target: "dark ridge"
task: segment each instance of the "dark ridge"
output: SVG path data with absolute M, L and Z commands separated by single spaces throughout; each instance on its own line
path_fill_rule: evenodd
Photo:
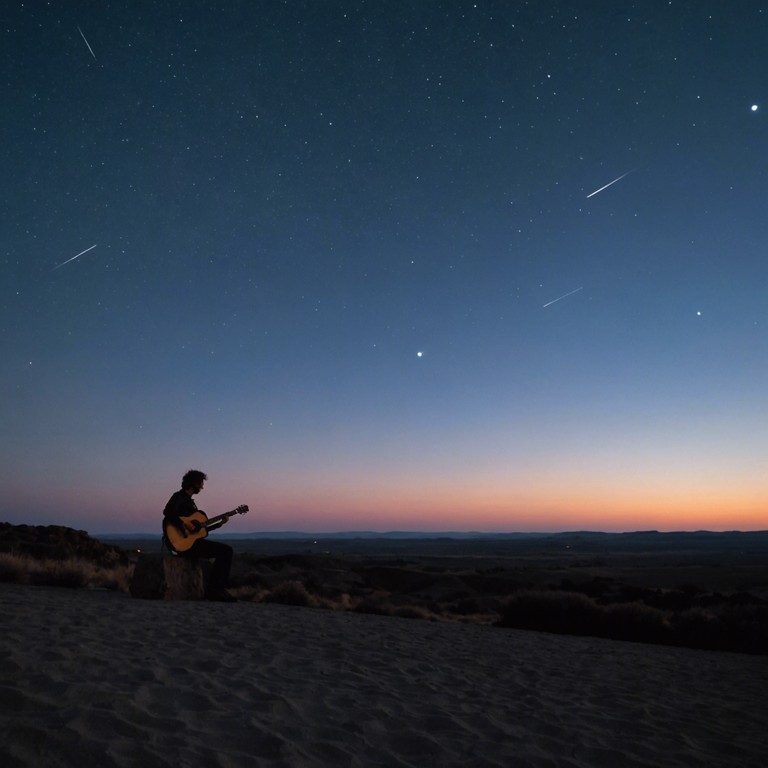
M 51 525 L 47 526 L 17 525 L 1 522 L 0 527 L 0 552 L 27 556 L 38 559 L 66 560 L 72 558 L 84 559 L 105 566 L 128 562 L 128 553 L 119 547 L 101 542 L 83 531 L 61 526 Z

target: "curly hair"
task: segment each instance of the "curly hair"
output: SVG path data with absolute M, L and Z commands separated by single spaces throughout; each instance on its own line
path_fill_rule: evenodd
M 199 470 L 189 469 L 184 475 L 182 479 L 181 486 L 182 490 L 198 485 L 203 481 L 207 480 L 207 475 L 203 472 Z

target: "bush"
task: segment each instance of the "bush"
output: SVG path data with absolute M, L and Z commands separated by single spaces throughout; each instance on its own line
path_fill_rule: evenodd
M 477 614 L 481 612 L 479 601 L 474 597 L 467 597 L 460 599 L 448 606 L 449 609 L 452 613 L 465 616 Z
M 599 605 L 593 600 L 580 593 L 551 591 L 524 591 L 513 595 L 505 602 L 498 626 L 544 631 L 563 634 L 584 635 L 642 642 L 664 642 L 669 637 L 669 627 L 665 612 L 639 603 L 623 603 L 607 606 Z
M 30 569 L 31 559 L 23 556 L 5 552 L 0 554 L 0 582 L 6 582 L 27 583 L 27 575 Z
M 30 574 L 30 583 L 40 585 L 73 588 L 80 588 L 88 585 L 94 581 L 95 569 L 90 563 L 74 559 L 67 560 L 51 560 L 43 561 L 39 571 Z
M 526 590 L 513 594 L 503 605 L 499 626 L 578 635 L 600 635 L 602 612 L 599 606 L 591 599 L 579 593 L 530 590 Z
M 393 609 L 391 603 L 376 597 L 366 597 L 357 602 L 351 609 L 353 612 L 360 613 L 387 616 L 392 615 Z
M 605 636 L 613 639 L 628 640 L 638 642 L 663 643 L 669 641 L 670 627 L 666 613 L 656 608 L 635 602 L 611 605 L 603 607 L 603 617 L 605 632 Z
M 713 608 L 694 608 L 676 615 L 673 620 L 674 640 L 677 644 L 713 650 L 723 650 L 757 654 L 768 654 L 768 605 L 726 605 Z
M 503 607 L 498 626 L 575 635 L 587 635 L 627 641 L 668 644 L 711 650 L 763 654 L 768 654 L 768 606 L 758 600 L 747 600 L 742 597 L 706 607 L 696 607 L 677 612 L 667 611 L 637 602 L 629 602 L 601 605 L 579 593 L 551 591 L 522 591 L 509 597 Z
M 262 599 L 264 602 L 307 607 L 318 607 L 319 603 L 316 597 L 307 590 L 303 583 L 297 580 L 289 580 L 278 585 Z
M 436 620 L 435 614 L 425 608 L 414 605 L 403 605 L 401 606 L 393 607 L 391 610 L 391 615 L 399 618 Z

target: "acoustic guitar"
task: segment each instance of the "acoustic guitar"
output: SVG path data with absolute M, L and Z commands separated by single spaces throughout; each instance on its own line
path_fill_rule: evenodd
M 180 520 L 185 523 L 189 522 L 194 526 L 192 531 L 185 529 L 185 533 L 181 532 L 178 527 L 167 519 L 163 520 L 163 534 L 168 545 L 175 553 L 181 553 L 189 550 L 198 539 L 208 537 L 208 528 L 224 518 L 236 514 L 243 514 L 249 512 L 249 506 L 241 505 L 231 511 L 209 518 L 203 511 L 199 510 L 189 515 L 181 516 Z

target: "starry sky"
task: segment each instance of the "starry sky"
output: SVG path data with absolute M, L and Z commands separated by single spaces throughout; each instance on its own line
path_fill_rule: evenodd
M 228 531 L 446 530 L 481 531 L 756 529 L 768 527 L 768 5 L 691 0 L 334 1 L 34 2 L 3 4 L 0 236 L 0 417 L 2 482 L 0 521 L 69 525 L 96 533 L 152 531 L 185 469 L 200 468 L 210 476 L 197 504 L 213 515 L 247 502 L 252 512 L 231 522 Z

